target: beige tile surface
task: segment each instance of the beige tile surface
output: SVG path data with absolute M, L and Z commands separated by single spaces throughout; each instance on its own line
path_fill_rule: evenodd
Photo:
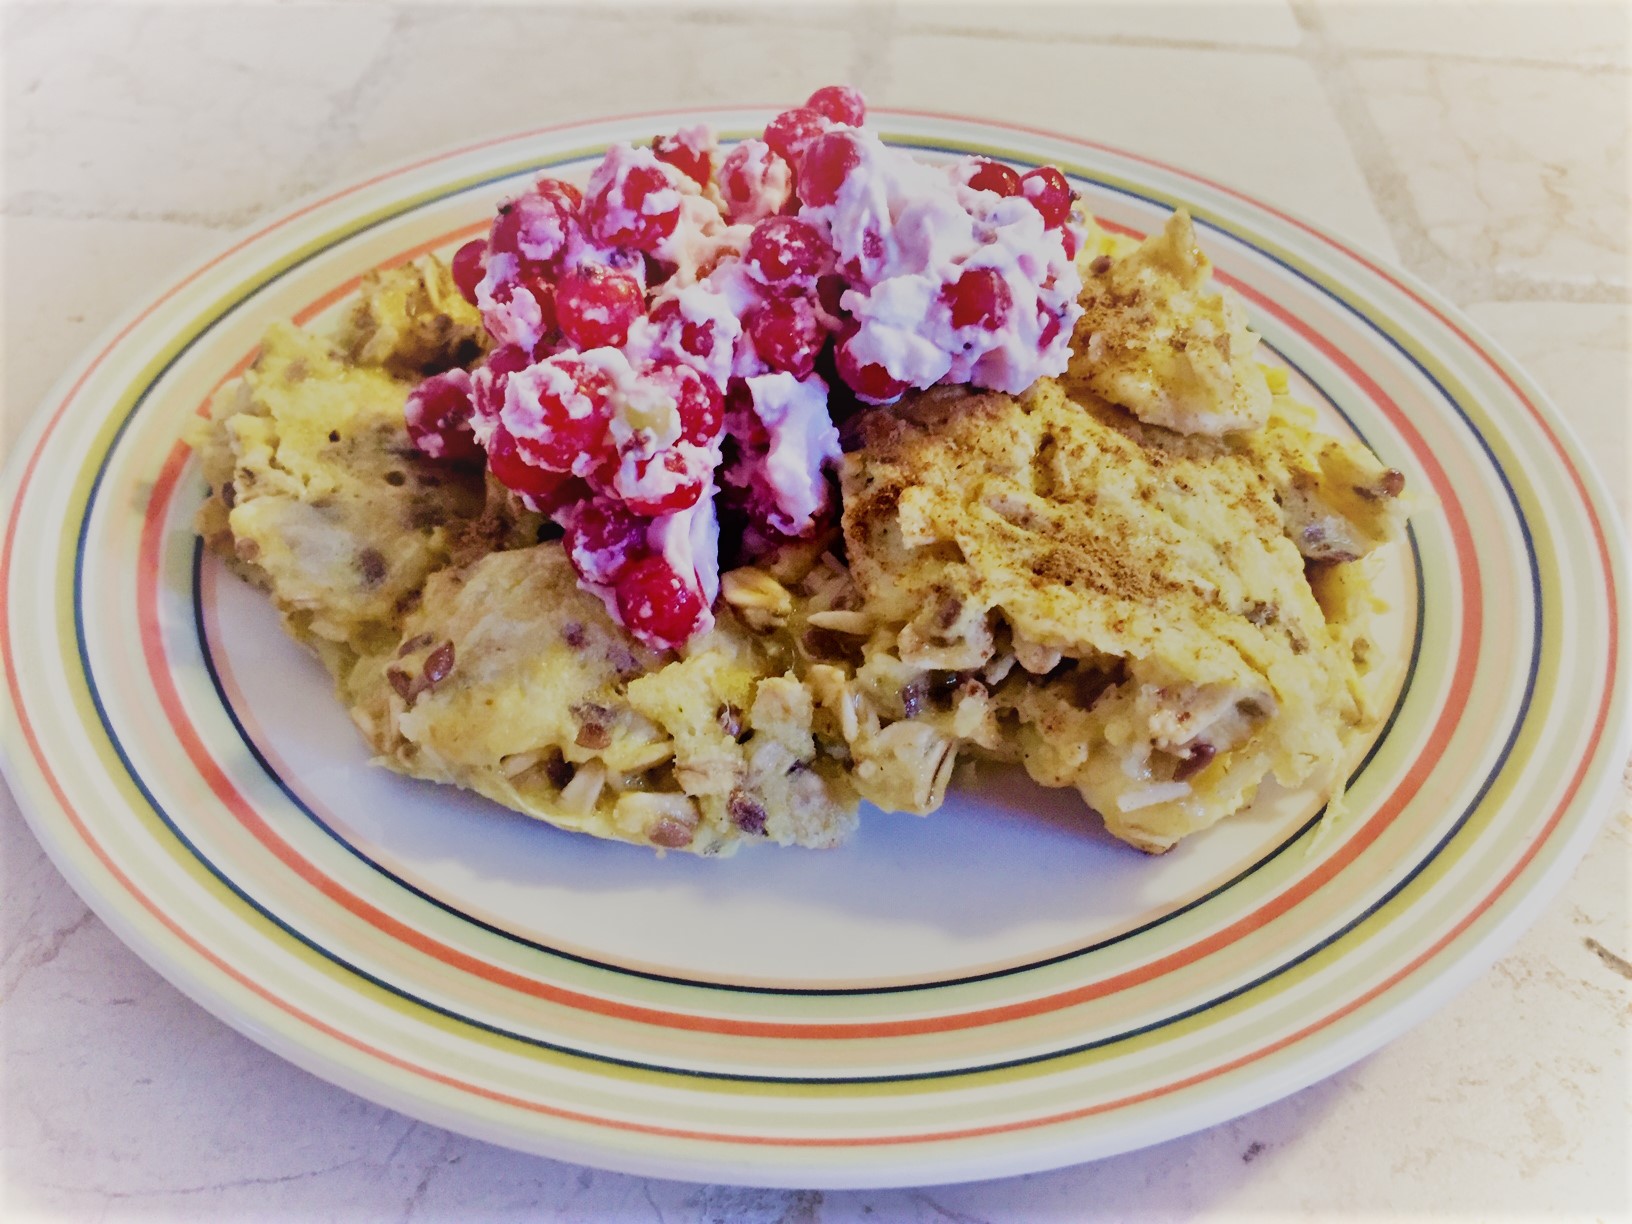
M 1053 42 L 1001 42 L 970 35 L 907 34 L 892 40 L 878 101 L 1015 121 L 1078 134 L 1193 170 L 1310 217 L 1370 250 L 1392 257 L 1394 248 L 1388 227 L 1374 205 L 1359 166 L 1311 65 L 1289 55 L 1176 48 L 1120 47 L 1085 66 L 1081 47 Z
M 128 309 L 160 288 L 222 238 L 221 232 L 194 224 L 7 217 L 0 241 L 0 309 L 4 330 L 0 337 L 0 457 L 7 453 L 23 425 L 71 362 Z
M 1632 523 L 1632 331 L 1632 309 L 1622 303 L 1608 305 L 1527 301 L 1472 304 L 1467 314 L 1528 371 L 1558 407 L 1618 505 L 1623 524 Z
M 57 7 L 49 13 L 28 14 L 4 41 L 4 202 L 9 215 L 115 216 L 212 224 L 239 223 L 319 185 L 299 171 L 367 73 L 390 28 L 390 13 L 375 7 L 335 8 L 324 14 L 320 36 L 299 10 L 257 6 L 129 6 L 103 8 Z
M 1560 295 L 1604 296 L 1603 289 L 1622 292 L 1628 284 L 1629 221 L 1628 194 L 1628 86 L 1625 74 L 1431 59 L 1380 58 L 1356 61 L 1351 70 L 1380 142 L 1378 152 L 1403 184 L 1402 214 L 1390 219 L 1421 232 L 1436 260 L 1435 271 L 1458 283 L 1513 295 L 1520 281 L 1544 282 Z
M 1160 0 L 1154 3 L 1110 2 L 1103 0 L 1021 0 L 1015 3 L 938 3 L 933 0 L 903 0 L 897 7 L 899 28 L 912 31 L 975 32 L 987 36 L 1046 42 L 1071 41 L 1085 46 L 1081 75 L 1090 75 L 1101 57 L 1085 49 L 1093 44 L 1108 42 L 1154 42 L 1199 45 L 1220 44 L 1237 47 L 1295 46 L 1302 34 L 1292 6 L 1279 0 Z
M 363 83 L 321 151 L 317 163 L 329 178 L 354 173 L 357 167 L 410 156 L 479 136 L 606 114 L 710 104 L 778 104 L 787 99 L 801 100 L 822 83 L 857 79 L 864 58 L 862 33 L 875 17 L 856 9 L 848 21 L 822 20 L 810 8 L 780 8 L 730 21 L 705 20 L 668 6 L 655 6 L 637 21 L 599 7 L 492 8 L 477 15 L 456 7 L 415 9 L 400 16 L 390 41 L 386 63 Z M 536 71 L 494 71 L 495 48 L 524 48 L 539 63 Z
M 1431 0 L 1354 0 L 1320 6 L 1324 25 L 1337 42 L 1357 50 L 1443 55 L 1513 62 L 1540 61 L 1581 66 L 1611 66 L 1625 68 L 1632 59 L 1632 8 L 1615 0 Z

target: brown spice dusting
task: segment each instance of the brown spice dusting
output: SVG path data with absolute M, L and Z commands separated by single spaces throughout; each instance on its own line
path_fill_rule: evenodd
M 400 487 L 407 483 L 407 478 L 405 474 L 400 471 L 392 470 L 386 473 L 384 477 L 385 483 L 393 487 Z
M 338 443 L 341 439 L 340 433 L 336 430 L 331 430 L 328 435 L 328 441 L 331 443 Z
M 1245 618 L 1251 623 L 1261 627 L 1275 622 L 1279 616 L 1279 606 L 1270 602 L 1254 601 L 1247 606 L 1244 612 Z
M 575 621 L 569 621 L 562 627 L 562 639 L 570 647 L 574 649 L 580 649 L 584 646 L 587 639 L 583 625 Z
M 230 480 L 223 483 L 220 490 L 220 500 L 227 509 L 233 509 L 236 503 L 236 488 L 234 482 Z

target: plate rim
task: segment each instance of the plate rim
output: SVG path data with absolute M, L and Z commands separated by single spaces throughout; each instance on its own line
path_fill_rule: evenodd
M 1611 563 L 1602 575 L 1612 591 L 1624 591 L 1624 572 L 1614 562 L 1626 553 L 1621 526 L 1598 473 L 1588 461 L 1568 421 L 1504 350 L 1429 287 L 1417 283 L 1411 273 L 1356 251 L 1355 245 L 1251 195 L 1184 169 L 1065 133 L 938 112 L 879 108 L 876 115 L 928 119 L 1001 135 L 1019 133 L 1088 148 L 1206 185 L 1265 215 L 1289 221 L 1397 281 L 1434 308 L 1446 324 L 1460 330 L 1471 347 L 1493 355 L 1523 384 L 1546 427 L 1558 435 L 1558 459 L 1574 478 L 1583 499 L 1603 529 Z M 431 1104 L 412 1092 L 398 1099 L 371 1080 L 366 1088 L 350 1082 L 358 1077 L 340 1061 L 323 1061 L 318 1053 L 296 1041 L 289 1047 L 275 1030 L 266 1030 L 234 1011 L 232 1002 L 203 979 L 195 980 L 178 958 L 135 926 L 68 856 L 68 845 L 56 843 L 61 829 L 47 835 L 51 819 L 32 782 L 21 784 L 31 762 L 16 759 L 15 710 L 8 707 L 5 736 L 0 736 L 0 763 L 36 838 L 79 894 L 145 960 L 207 1010 L 281 1056 L 363 1096 L 422 1117 Z M 47 394 L 44 405 L 71 393 L 150 311 L 212 267 L 253 244 L 261 236 L 351 192 L 460 154 L 594 125 L 628 123 L 641 119 L 684 115 L 701 121 L 739 108 L 688 107 L 571 121 L 457 146 L 432 155 L 403 160 L 382 171 L 304 197 L 224 238 L 215 251 L 186 263 L 187 273 L 165 282 L 166 289 L 151 300 L 144 299 L 103 332 L 93 344 L 67 370 Z M 1430 978 L 1437 991 L 1418 991 L 1419 1008 L 1391 1007 L 1383 1015 L 1394 1024 L 1369 1023 L 1369 1051 L 1412 1025 L 1486 968 L 1561 887 L 1608 813 L 1607 794 L 1613 791 L 1616 773 L 1606 769 L 1596 780 L 1592 794 L 1574 799 L 1574 805 L 1604 809 L 1599 819 L 1581 818 L 1566 848 L 1524 894 L 1528 904 L 1515 904 L 1472 950 L 1462 950 L 1448 968 L 1443 967 Z M 38 452 L 43 436 L 53 425 L 38 409 L 26 422 L 0 487 L 5 492 L 0 518 L 6 525 L 6 558 L 25 466 Z M 604 1154 L 565 1157 L 627 1172 L 696 1179 L 700 1171 L 668 1167 L 656 1171 L 648 1159 L 621 1166 Z M 1169 1137 L 1213 1124 L 1286 1095 L 1290 1088 L 1268 1087 L 1262 1099 L 1233 1098 L 1240 1105 L 1165 1134 Z M 736 1178 L 743 1184 L 800 1186 L 814 1184 L 808 1178 L 763 1180 L 764 1167 L 755 1163 Z M 1625 713 L 1611 711 L 1602 744 L 1618 745 L 1624 757 L 1627 734 Z M 833 1180 L 831 1167 L 822 1170 L 826 1185 L 880 1186 L 906 1184 L 891 1176 L 853 1181 Z M 1363 1050 L 1312 1069 L 1299 1087 L 1324 1077 L 1367 1051 Z M 431 1119 L 465 1134 L 478 1133 L 469 1116 L 452 1114 L 454 1120 Z M 1064 1162 L 1049 1157 L 1032 1167 L 1004 1160 L 1007 1173 L 1052 1167 Z M 934 1180 L 966 1180 L 995 1174 L 972 1161 L 967 1176 Z M 538 1151 L 509 1133 L 479 1136 Z M 1628 612 L 1622 600 L 1617 609 L 1623 630 Z M 1091 1154 L 1108 1155 L 1126 1147 L 1109 1146 Z M 544 1154 L 558 1154 L 561 1146 L 554 1142 Z M 1596 756 L 1607 756 L 1610 750 L 1601 745 Z M 712 1181 L 717 1169 L 704 1170 Z

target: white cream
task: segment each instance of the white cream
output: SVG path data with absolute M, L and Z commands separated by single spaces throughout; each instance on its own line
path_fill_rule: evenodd
M 814 374 L 801 381 L 785 371 L 747 378 L 754 409 L 770 437 L 769 447 L 761 463 L 764 487 L 775 503 L 768 517 L 771 528 L 786 535 L 799 536 L 810 529 L 818 515 L 828 508 L 829 490 L 822 469 L 840 459 L 841 451 L 838 433 L 827 410 L 828 385 Z

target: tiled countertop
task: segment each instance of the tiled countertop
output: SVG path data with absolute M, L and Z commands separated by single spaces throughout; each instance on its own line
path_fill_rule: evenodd
M 1082 134 L 1184 166 L 1311 217 L 1431 282 L 1537 375 L 1629 508 L 1628 113 L 1632 10 L 1618 4 L 881 5 L 733 9 L 246 4 L 71 6 L 3 6 L 3 443 L 10 446 L 51 382 L 107 323 L 232 229 L 304 193 L 397 158 L 541 120 L 691 103 L 799 100 L 817 83 L 852 81 L 875 103 L 984 115 Z M 58 876 L 0 790 L 0 1215 L 14 1220 L 480 1220 L 777 1221 L 1413 1217 L 1624 1219 L 1632 1215 L 1629 880 L 1632 822 L 1623 803 L 1568 886 L 1514 950 L 1442 1011 L 1365 1061 L 1276 1105 L 1156 1148 L 1046 1174 L 958 1187 L 870 1192 L 761 1191 L 643 1180 L 520 1155 L 417 1123 L 296 1070 L 194 1007 L 117 941 Z

